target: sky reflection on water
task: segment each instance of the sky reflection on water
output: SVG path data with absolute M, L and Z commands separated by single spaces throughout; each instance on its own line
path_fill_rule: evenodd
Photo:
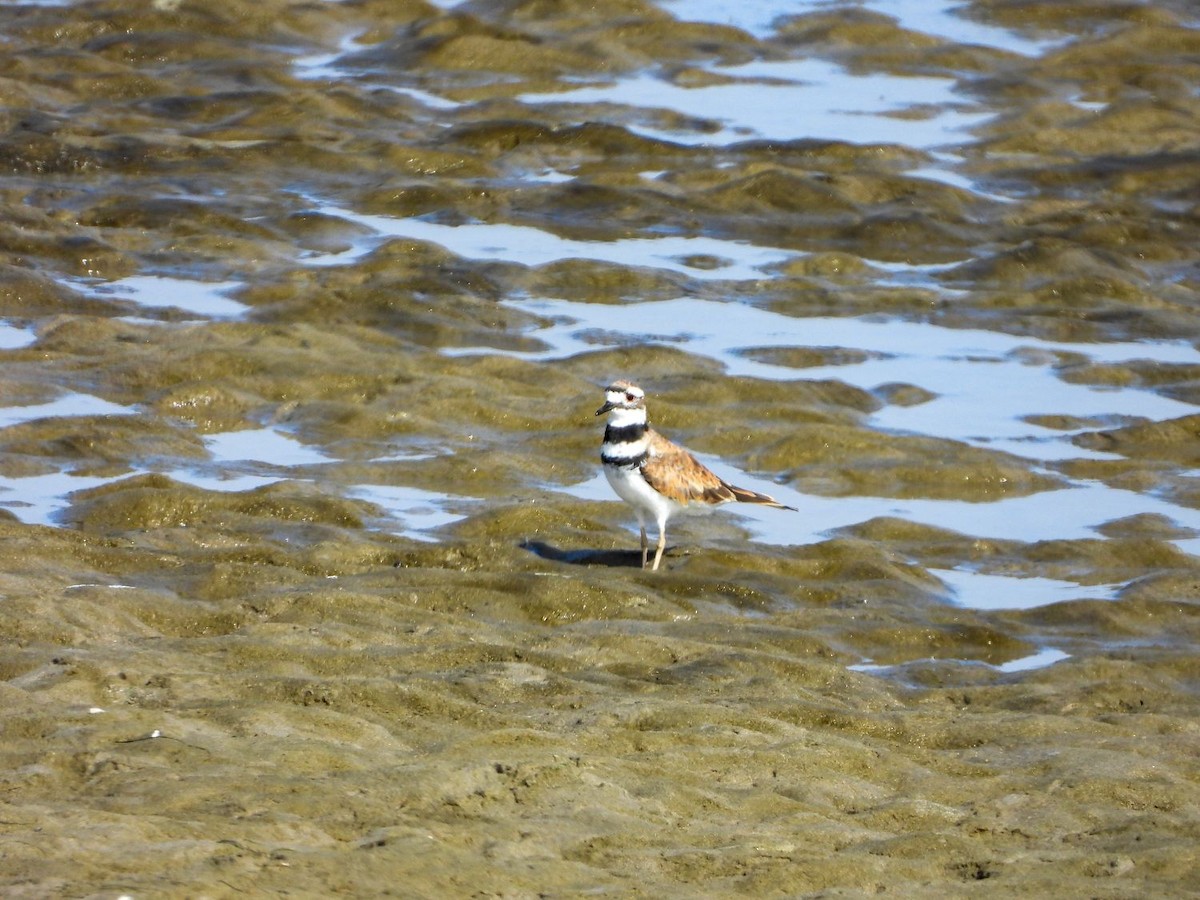
M 945 438 L 1041 461 L 1111 456 L 1071 445 L 1070 438 L 1079 431 L 1046 428 L 1026 421 L 1029 416 L 1066 415 L 1081 417 L 1127 416 L 1160 420 L 1191 414 L 1196 407 L 1141 388 L 1078 384 L 1061 380 L 1054 367 L 1055 353 L 1070 353 L 1102 364 L 1141 360 L 1178 364 L 1200 364 L 1200 351 L 1187 342 L 1062 343 L 977 329 L 958 329 L 882 317 L 791 317 L 750 306 L 689 298 L 628 305 L 600 305 L 555 300 L 521 299 L 506 302 L 520 310 L 553 318 L 550 325 L 528 333 L 547 345 L 545 350 L 511 354 L 532 359 L 563 359 L 608 344 L 644 343 L 686 347 L 689 352 L 721 362 L 727 374 L 782 381 L 834 379 L 869 391 L 885 384 L 911 384 L 936 395 L 926 403 L 910 406 L 887 405 L 870 416 L 869 423 L 879 429 Z M 842 348 L 868 352 L 863 361 L 799 369 L 758 361 L 746 352 L 766 348 Z
M 956 79 L 940 77 L 901 77 L 877 73 L 855 76 L 831 61 L 812 58 L 792 60 L 759 60 L 738 66 L 712 68 L 713 73 L 732 82 L 693 87 L 678 86 L 649 73 L 638 73 L 606 85 L 590 86 L 563 92 L 527 94 L 519 98 L 526 103 L 614 104 L 635 109 L 666 109 L 697 120 L 720 122 L 720 129 L 668 129 L 642 124 L 627 125 L 631 131 L 649 137 L 689 144 L 722 145 L 754 139 L 787 141 L 804 139 L 838 141 L 862 144 L 900 144 L 918 149 L 930 149 L 968 141 L 967 129 L 986 121 L 991 116 L 955 93 Z M 919 107 L 920 115 L 909 114 Z

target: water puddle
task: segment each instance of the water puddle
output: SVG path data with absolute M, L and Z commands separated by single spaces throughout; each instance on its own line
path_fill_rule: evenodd
M 974 21 L 960 14 L 962 7 L 959 2 L 938 3 L 927 0 L 859 0 L 853 3 L 840 3 L 827 0 L 746 0 L 735 4 L 714 0 L 659 0 L 659 5 L 681 21 L 704 22 L 740 28 L 761 39 L 774 36 L 778 24 L 791 17 L 814 13 L 864 9 L 895 19 L 900 28 L 941 38 L 949 42 L 987 47 L 1028 56 L 1037 56 L 1056 45 L 1057 41 L 1028 38 L 1020 33 Z
M 1044 648 L 1036 653 L 996 665 L 974 660 L 951 660 L 966 665 L 983 666 L 1005 674 L 1032 671 L 1045 668 L 1070 658 L 1069 654 L 1055 648 Z M 918 664 L 939 662 L 933 657 L 896 664 L 884 665 L 867 662 L 847 666 L 849 670 L 873 674 L 888 675 L 901 673 L 907 667 Z
M 350 73 L 337 65 L 337 61 L 345 55 L 362 48 L 358 41 L 360 33 L 345 35 L 339 42 L 336 50 L 329 52 L 322 52 L 298 56 L 291 61 L 296 78 L 330 81 L 344 80 L 350 77 Z
M 1029 656 L 1010 661 L 995 667 L 1003 673 L 1012 673 L 1029 671 L 1047 667 L 1056 663 L 1071 658 L 1069 654 L 1055 648 L 1045 648 Z
M 1072 582 L 1034 576 L 1017 577 L 987 574 L 966 570 L 929 569 L 930 573 L 939 578 L 950 592 L 950 598 L 958 605 L 973 609 L 992 610 L 1024 610 L 1072 600 L 1113 600 L 1124 585 L 1082 585 Z
M 36 336 L 32 329 L 16 327 L 0 321 L 0 350 L 6 350 L 19 349 L 30 345 L 35 342 Z
M 450 507 L 472 505 L 477 502 L 469 498 L 458 497 L 405 486 L 387 485 L 366 485 L 360 484 L 348 489 L 348 495 L 374 504 L 385 510 L 390 520 L 383 524 L 386 530 L 414 539 L 435 543 L 439 539 L 430 532 L 466 518 L 466 513 L 452 511 Z M 402 526 L 398 531 L 394 526 L 395 522 Z
M 103 283 L 69 281 L 71 287 L 97 298 L 126 300 L 148 309 L 177 309 L 205 319 L 235 318 L 244 314 L 249 307 L 225 296 L 229 292 L 244 287 L 243 283 L 235 281 L 208 282 L 156 275 L 140 275 Z
M 498 261 L 535 267 L 573 259 L 584 259 L 627 267 L 650 268 L 679 273 L 697 281 L 751 281 L 771 277 L 771 269 L 786 261 L 805 257 L 805 253 L 796 250 L 700 236 L 692 237 L 668 236 L 620 239 L 611 241 L 567 239 L 532 226 L 477 222 L 450 225 L 413 217 L 404 218 L 358 213 L 344 208 L 317 203 L 312 212 L 341 219 L 372 230 L 375 235 L 335 254 L 315 253 L 300 260 L 306 265 L 328 266 L 354 263 L 386 239 L 413 239 L 433 243 L 464 259 Z M 878 269 L 877 283 L 882 286 L 899 285 L 936 289 L 945 296 L 954 292 L 936 284 L 933 277 L 960 264 L 956 262 L 926 264 L 879 260 L 863 257 Z
M 526 103 L 612 104 L 635 109 L 667 109 L 694 119 L 722 123 L 718 131 L 667 130 L 643 124 L 625 125 L 637 135 L 680 143 L 720 146 L 753 139 L 789 141 L 806 139 L 868 144 L 902 144 L 920 150 L 969 142 L 968 130 L 993 115 L 977 109 L 954 91 L 957 79 L 934 77 L 899 77 L 877 72 L 859 76 L 828 60 L 810 58 L 784 61 L 760 60 L 737 66 L 712 67 L 712 73 L 732 82 L 692 87 L 677 86 L 646 72 L 605 85 L 583 87 L 563 92 L 523 94 L 518 99 Z M 919 108 L 920 115 L 906 115 Z
M 346 55 L 366 49 L 368 45 L 359 44 L 359 33 L 343 37 L 335 51 L 297 57 L 292 61 L 295 76 L 302 79 L 335 83 L 362 79 L 370 82 L 373 89 L 377 89 L 407 96 L 431 110 L 449 110 L 463 106 L 458 102 L 416 87 L 393 84 L 388 81 L 386 73 L 380 78 L 373 77 L 373 73 L 366 73 L 339 65 L 339 61 Z
M 101 477 L 77 476 L 67 472 L 56 472 L 24 477 L 0 476 L 0 508 L 8 509 L 22 521 L 29 524 L 52 525 L 58 513 L 69 505 L 66 496 L 72 492 L 104 484 L 112 479 Z M 136 414 L 135 408 L 112 403 L 95 396 L 71 392 L 44 403 L 0 408 L 0 429 L 53 417 L 118 416 Z
M 721 0 L 658 0 L 657 5 L 680 21 L 707 23 L 738 28 L 761 39 L 770 37 L 775 34 L 775 24 L 780 17 L 810 11 L 818 7 L 818 3 L 804 2 L 783 3 L 778 0 L 743 0 L 737 3 L 728 3 Z
M 1039 56 L 1065 42 L 1067 38 L 1036 38 L 1012 30 L 975 21 L 962 14 L 966 7 L 957 0 L 941 3 L 924 0 L 867 0 L 861 4 L 865 9 L 893 18 L 904 29 L 940 38 L 950 43 L 981 46 L 1032 57 Z M 828 9 L 830 5 L 822 0 L 812 4 L 815 8 Z M 844 8 L 854 8 L 857 4 L 838 4 Z
M 56 526 L 60 524 L 57 520 L 58 515 L 70 506 L 67 496 L 76 491 L 97 487 L 115 480 L 104 477 L 74 475 L 68 472 L 56 472 L 42 475 L 14 478 L 0 475 L 0 507 L 8 510 L 22 522 L 33 525 Z
M 1016 202 L 1014 198 L 990 192 L 982 188 L 976 181 L 961 174 L 952 168 L 961 160 L 954 154 L 935 151 L 929 155 L 939 164 L 907 170 L 906 175 L 911 178 L 936 182 L 973 193 L 982 198 L 996 203 L 1011 204 Z
M 329 462 L 330 458 L 321 452 L 305 445 L 294 438 L 270 428 L 261 428 L 214 434 L 203 437 L 206 448 L 212 456 L 213 463 L 226 468 L 249 463 L 282 468 L 311 465 Z
M 24 406 L 0 407 L 0 428 L 53 417 L 69 417 L 115 415 L 131 415 L 137 412 L 135 408 L 112 403 L 95 396 L 71 392 L 46 403 Z
M 211 472 L 193 469 L 177 469 L 164 473 L 175 481 L 205 490 L 224 493 L 240 493 L 254 490 L 289 479 L 282 476 L 257 475 L 221 469 Z
M 537 266 L 568 259 L 586 259 L 626 266 L 658 268 L 681 273 L 698 280 L 755 280 L 763 277 L 765 269 L 799 255 L 794 251 L 704 237 L 680 237 L 640 238 L 609 241 L 589 241 L 566 239 L 535 227 L 503 224 L 473 223 L 454 225 L 429 222 L 419 218 L 400 218 L 356 213 L 342 208 L 323 206 L 317 209 L 323 215 L 337 217 L 371 229 L 381 238 L 408 238 L 436 243 L 464 259 L 501 261 Z M 704 268 L 689 264 L 688 259 L 702 256 L 706 261 Z M 352 261 L 349 252 L 341 255 L 342 261 Z M 365 254 L 371 247 L 362 246 L 357 255 Z M 719 264 L 710 268 L 706 263 L 719 259 Z

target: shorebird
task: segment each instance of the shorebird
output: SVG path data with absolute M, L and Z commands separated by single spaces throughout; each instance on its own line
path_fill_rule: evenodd
M 654 430 L 648 423 L 644 391 L 627 379 L 612 382 L 605 390 L 605 402 L 596 412 L 597 416 L 609 413 L 601 450 L 602 469 L 616 494 L 633 507 L 640 527 L 642 567 L 646 569 L 648 560 L 647 519 L 655 520 L 658 530 L 658 540 L 651 570 L 658 570 L 665 548 L 667 523 L 675 515 L 684 512 L 706 511 L 729 502 L 744 502 L 797 511 L 767 495 L 731 485 L 720 478 L 695 459 L 691 453 Z

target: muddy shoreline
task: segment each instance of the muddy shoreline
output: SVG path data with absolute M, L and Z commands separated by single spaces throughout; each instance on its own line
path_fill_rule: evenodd
M 6 897 L 329 896 L 968 896 L 1189 896 L 1200 893 L 1200 663 L 1197 449 L 1200 145 L 1200 31 L 1188 4 L 969 3 L 944 34 L 861 7 L 812 10 L 767 28 L 686 20 L 680 4 L 398 3 L 99 3 L 4 6 L 0 207 L 0 487 L 0 678 L 4 813 L 0 825 L 0 890 Z M 640 571 L 629 510 L 595 489 L 598 386 L 622 374 L 652 391 L 654 422 L 699 453 L 798 501 L 797 520 L 714 517 L 674 527 L 662 573 Z M 815 107 L 810 130 L 782 139 L 716 105 L 736 92 L 804 91 L 805 66 L 912 92 L 894 109 L 847 93 L 845 128 L 877 129 L 879 140 L 829 137 Z M 989 436 L 987 410 L 1020 372 L 1095 407 L 1016 405 L 1011 431 Z M 812 341 L 819 317 L 929 328 L 907 347 Z M 977 390 L 980 423 L 924 431 L 887 424 Z M 921 370 L 951 333 L 999 335 L 1004 344 L 957 347 L 946 378 Z M 683 300 L 712 318 L 641 328 L 653 304 Z M 1103 522 L 1073 508 L 1080 495 L 1114 502 Z M 630 102 L 623 85 L 653 80 L 661 101 Z M 618 314 L 570 329 L 581 307 Z M 812 95 L 782 93 L 781 121 Z M 820 528 L 812 518 L 862 508 Z

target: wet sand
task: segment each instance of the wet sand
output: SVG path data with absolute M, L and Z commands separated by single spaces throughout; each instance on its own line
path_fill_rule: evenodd
M 686 20 L 680 4 L 340 3 L 261 3 L 5 5 L 0 250 L 0 495 L 1 891 L 6 897 L 451 896 L 1185 896 L 1200 894 L 1200 575 L 1197 464 L 1200 33 L 1189 5 L 969 4 L 948 37 L 864 8 L 816 10 L 767 27 Z M 596 488 L 599 385 L 617 374 L 639 379 L 663 430 L 753 485 L 797 499 L 801 512 L 710 517 L 673 526 L 663 572 L 640 571 L 630 511 Z M 786 139 L 744 102 L 739 122 L 717 115 L 733 89 L 785 93 L 825 70 L 909 91 L 895 108 L 847 96 L 862 121 L 834 116 Z M 806 342 L 834 318 L 916 328 L 911 348 Z M 947 331 L 1000 338 L 934 378 Z M 705 316 L 648 329 L 653 304 L 683 300 Z M 824 136 L 827 126 L 895 130 L 894 139 Z M 1004 395 L 1022 372 L 1038 396 Z

